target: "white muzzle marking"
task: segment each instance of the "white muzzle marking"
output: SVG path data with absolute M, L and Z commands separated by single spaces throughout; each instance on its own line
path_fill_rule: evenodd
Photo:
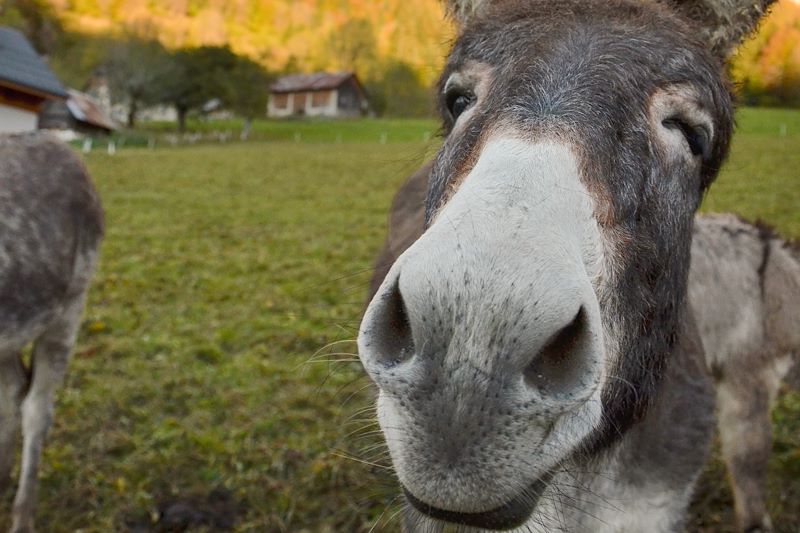
M 487 142 L 478 161 L 424 235 L 398 259 L 365 314 L 359 337 L 359 352 L 366 369 L 380 389 L 378 416 L 401 483 L 417 498 L 441 509 L 469 513 L 484 512 L 505 504 L 563 460 L 600 421 L 600 392 L 607 365 L 595 283 L 601 273 L 602 245 L 591 195 L 581 181 L 576 158 L 569 146 L 552 142 L 532 143 L 506 135 Z M 576 338 L 564 342 L 570 353 L 555 355 L 554 361 L 539 362 L 556 338 L 577 329 Z M 397 315 L 407 322 L 407 331 L 398 322 Z M 575 327 L 576 314 L 583 317 Z

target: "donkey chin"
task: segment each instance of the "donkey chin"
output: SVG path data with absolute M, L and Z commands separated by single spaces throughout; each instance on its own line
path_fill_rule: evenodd
M 367 371 L 379 387 L 378 416 L 400 481 L 410 504 L 426 516 L 446 522 L 487 529 L 513 529 L 528 520 L 556 471 L 563 468 L 583 439 L 599 425 L 602 412 L 600 394 L 608 368 L 597 289 L 603 248 L 589 195 L 580 181 L 575 157 L 569 147 L 555 143 L 530 144 L 519 140 L 511 133 L 488 142 L 475 166 L 426 232 L 393 266 L 364 317 L 358 347 Z

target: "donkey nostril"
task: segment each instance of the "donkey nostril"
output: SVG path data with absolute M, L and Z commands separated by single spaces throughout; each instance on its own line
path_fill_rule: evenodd
M 581 307 L 573 319 L 550 339 L 525 370 L 525 378 L 528 384 L 548 394 L 560 394 L 569 392 L 575 385 L 579 384 L 585 367 L 586 353 L 588 349 L 589 333 L 585 308 Z
M 414 344 L 405 302 L 399 289 L 399 281 L 396 281 L 389 291 L 379 296 L 380 300 L 370 328 L 370 333 L 372 349 L 376 359 L 385 365 L 392 366 L 399 364 L 411 358 L 414 353 Z

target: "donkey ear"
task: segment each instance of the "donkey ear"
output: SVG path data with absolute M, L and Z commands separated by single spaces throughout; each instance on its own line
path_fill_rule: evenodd
M 738 45 L 754 31 L 771 6 L 777 0 L 670 0 L 680 12 L 700 25 L 714 52 L 726 59 L 732 54 Z
M 484 11 L 490 4 L 492 0 L 443 0 L 449 15 L 460 25 L 462 26 L 474 17 Z

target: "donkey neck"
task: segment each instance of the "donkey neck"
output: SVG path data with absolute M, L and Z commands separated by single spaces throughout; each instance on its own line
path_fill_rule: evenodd
M 677 344 L 668 356 L 664 375 L 652 404 L 640 422 L 634 425 L 617 441 L 602 453 L 578 467 L 579 474 L 570 476 L 575 486 L 589 488 L 574 495 L 579 512 L 566 509 L 565 513 L 575 512 L 573 519 L 583 525 L 576 531 L 677 531 L 681 529 L 694 484 L 708 456 L 714 425 L 714 399 L 713 382 L 705 366 L 702 345 L 691 310 L 686 306 L 682 314 Z

